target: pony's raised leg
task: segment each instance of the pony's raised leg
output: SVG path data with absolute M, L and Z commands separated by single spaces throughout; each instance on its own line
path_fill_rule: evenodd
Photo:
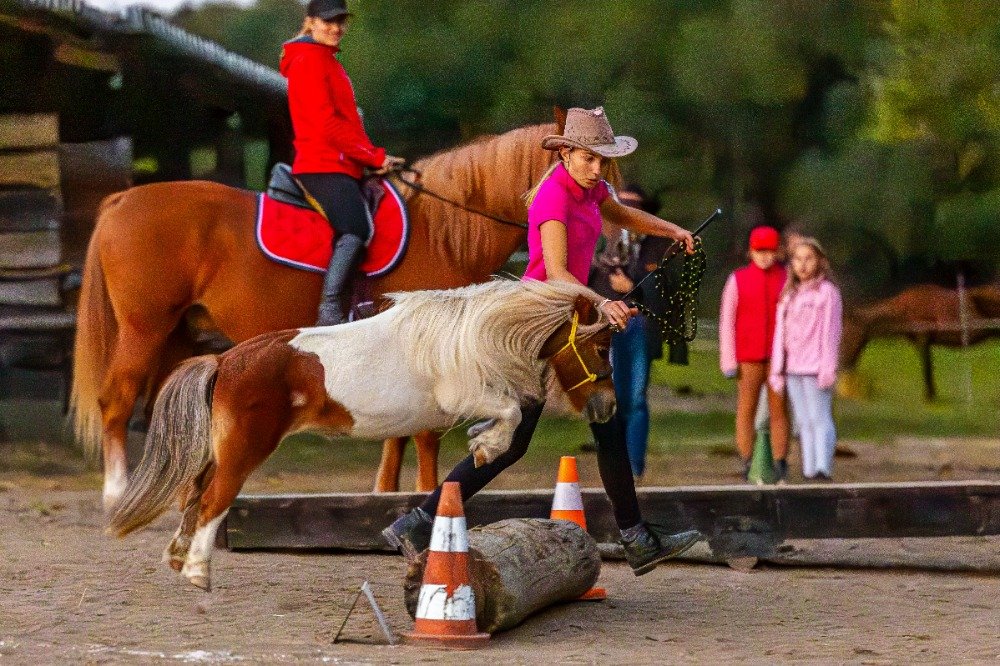
M 413 436 L 416 448 L 417 462 L 417 476 L 416 491 L 421 492 L 430 492 L 437 488 L 438 482 L 438 457 L 441 437 L 437 431 L 423 431 Z
M 124 324 L 119 330 L 113 358 L 104 381 L 99 398 L 103 423 L 103 445 L 104 479 L 103 499 L 105 508 L 110 508 L 121 496 L 126 488 L 128 471 L 126 454 L 127 442 L 127 426 L 139 393 L 145 386 L 156 364 L 160 352 L 172 326 L 165 327 L 161 332 L 151 327 L 140 332 Z
M 381 459 L 376 478 L 374 489 L 375 493 L 388 492 L 397 492 L 399 488 L 400 475 L 403 457 L 408 437 L 396 437 L 384 440 Z M 418 452 L 418 465 L 420 460 Z
M 492 424 L 483 428 L 476 436 L 469 440 L 469 449 L 478 467 L 494 461 L 501 454 L 510 448 L 510 441 L 521 419 L 521 406 L 512 398 L 499 395 L 483 398 L 476 411 L 479 416 L 494 420 Z M 451 395 L 452 388 L 441 387 L 435 391 L 438 402 L 445 411 L 459 411 L 456 406 L 459 402 L 458 396 Z

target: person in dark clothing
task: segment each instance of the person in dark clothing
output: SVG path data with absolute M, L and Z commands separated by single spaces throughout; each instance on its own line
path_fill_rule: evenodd
M 559 159 L 527 194 L 529 262 L 523 280 L 563 281 L 582 284 L 587 278 L 602 224 L 602 217 L 619 226 L 641 233 L 664 236 L 681 242 L 689 253 L 694 251 L 694 239 L 687 230 L 647 213 L 624 206 L 611 194 L 603 175 L 610 159 L 626 155 L 634 150 L 637 142 L 630 137 L 615 137 L 603 109 L 569 109 L 563 134 L 546 136 L 541 143 L 544 148 L 558 151 Z M 598 469 L 618 525 L 628 561 L 636 576 L 651 572 L 657 564 L 690 548 L 701 536 L 695 529 L 672 534 L 642 519 L 624 440 L 624 422 L 615 416 L 605 423 L 591 423 L 591 429 L 598 446 Z M 530 404 L 522 406 L 520 423 L 513 436 L 509 449 L 490 463 L 477 468 L 472 455 L 464 459 L 448 474 L 447 480 L 460 482 L 463 499 L 468 499 L 525 454 L 544 405 Z M 429 545 L 441 487 L 437 488 L 416 508 L 401 517 L 381 532 L 388 543 L 407 554 L 419 553 Z M 614 329 L 623 330 L 636 311 L 619 299 L 606 298 L 598 305 Z
M 372 222 L 362 196 L 360 181 L 365 168 L 384 171 L 401 164 L 403 159 L 386 155 L 385 149 L 374 146 L 364 130 L 349 77 L 336 57 L 350 17 L 345 0 L 310 0 L 301 32 L 283 46 L 280 71 L 288 80 L 288 99 L 294 134 L 295 157 L 291 171 L 306 192 L 311 204 L 323 214 L 334 229 L 335 237 L 333 252 L 324 281 L 317 325 L 332 325 L 346 321 L 341 300 L 361 259 L 372 232 Z
M 632 317 L 623 331 L 614 334 L 612 338 L 612 359 L 619 417 L 624 423 L 625 440 L 633 475 L 638 482 L 644 476 L 649 433 L 649 415 L 647 392 L 652 360 L 662 358 L 663 338 L 658 328 L 641 313 Z M 641 281 L 656 267 L 673 240 L 655 236 L 638 236 L 622 230 L 613 238 L 608 238 L 604 249 L 596 256 L 588 284 L 601 295 L 610 298 L 621 298 L 639 284 L 637 291 L 629 296 L 630 300 L 643 303 L 655 311 L 663 311 L 662 297 L 652 280 Z M 622 204 L 655 213 L 656 207 L 639 187 L 630 185 L 617 194 Z

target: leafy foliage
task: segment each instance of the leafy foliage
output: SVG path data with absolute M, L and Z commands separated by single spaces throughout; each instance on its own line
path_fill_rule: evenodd
M 718 204 L 731 214 L 732 226 L 718 225 L 706 237 L 710 280 L 722 280 L 728 268 L 742 260 L 747 231 L 763 221 L 819 236 L 829 249 L 850 297 L 872 296 L 897 288 L 902 282 L 940 278 L 952 284 L 957 267 L 988 279 L 996 273 L 1000 223 L 1000 17 L 992 0 L 627 0 L 613 3 L 491 0 L 356 0 L 342 58 L 353 79 L 371 136 L 397 153 L 415 157 L 481 134 L 548 119 L 550 106 L 605 106 L 616 130 L 639 138 L 639 154 L 621 162 L 624 175 L 658 197 L 664 217 L 692 224 Z M 276 66 L 281 42 L 297 32 L 304 12 L 296 0 L 260 0 L 250 8 L 215 3 L 181 10 L 174 18 L 183 26 L 268 65 Z

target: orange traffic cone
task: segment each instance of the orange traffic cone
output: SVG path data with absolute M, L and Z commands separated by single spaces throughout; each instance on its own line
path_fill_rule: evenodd
M 404 641 L 413 644 L 431 644 L 452 649 L 473 649 L 483 647 L 490 638 L 490 634 L 478 632 L 475 615 L 476 607 L 474 594 L 469 582 L 468 541 L 459 482 L 444 482 L 435 520 L 422 585 L 418 598 L 414 630 L 404 635 Z
M 550 518 L 554 520 L 568 520 L 577 524 L 586 532 L 587 528 L 579 483 L 576 458 L 572 456 L 561 457 L 554 497 Z M 598 587 L 593 587 L 581 596 L 580 600 L 604 600 L 607 596 L 606 589 Z

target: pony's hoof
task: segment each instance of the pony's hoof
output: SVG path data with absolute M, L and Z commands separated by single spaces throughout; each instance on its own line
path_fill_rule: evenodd
M 198 562 L 193 564 L 189 562 L 185 564 L 182 570 L 182 574 L 188 579 L 191 584 L 207 592 L 211 592 L 210 572 L 208 562 Z
M 193 585 L 207 592 L 211 592 L 211 584 L 209 576 L 197 575 L 187 577 L 189 582 Z
M 178 573 L 182 571 L 184 563 L 184 559 L 168 558 L 167 562 L 171 569 Z
M 472 425 L 467 431 L 468 436 L 471 438 L 475 438 L 484 432 L 490 429 L 496 425 L 497 419 L 494 418 L 477 422 Z

